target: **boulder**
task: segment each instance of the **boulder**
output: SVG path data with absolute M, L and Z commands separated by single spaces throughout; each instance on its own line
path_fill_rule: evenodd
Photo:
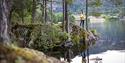
M 27 48 L 23 48 L 17 47 L 13 45 L 7 46 L 0 44 L 0 63 L 68 63 L 66 62 L 63 61 L 63 62 L 58 59 L 54 58 L 55 57 L 50 57 L 46 55 L 42 52 L 35 50 Z

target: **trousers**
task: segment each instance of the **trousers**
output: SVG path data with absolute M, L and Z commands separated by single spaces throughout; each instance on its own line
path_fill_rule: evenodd
M 81 20 L 80 25 L 80 26 L 84 27 L 84 20 Z

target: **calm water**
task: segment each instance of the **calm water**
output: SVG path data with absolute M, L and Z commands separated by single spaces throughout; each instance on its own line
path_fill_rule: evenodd
M 108 50 L 108 51 L 98 54 L 96 54 L 90 55 L 90 59 L 95 58 L 98 56 L 98 57 L 102 58 L 102 61 L 99 62 L 104 63 L 125 63 L 125 50 L 119 51 L 121 50 L 117 51 L 113 50 Z M 73 59 L 72 60 L 73 62 L 71 63 L 81 63 L 82 58 L 78 56 Z M 95 60 L 90 60 L 90 63 L 95 63 Z
M 95 23 L 89 24 L 89 28 L 92 29 L 96 29 L 99 34 L 100 38 L 94 46 L 90 48 L 90 59 L 92 58 L 96 58 L 97 56 L 103 59 L 101 62 L 102 63 L 125 63 L 125 21 L 123 21 L 113 20 L 108 22 L 106 21 L 107 22 Z M 72 63 L 81 63 L 81 60 L 82 58 L 78 56 L 74 58 Z M 90 61 L 90 63 L 95 63 L 95 61 Z M 122 53 L 121 51 L 122 49 Z
M 115 21 L 116 20 L 112 21 L 106 22 L 108 21 L 101 23 L 96 23 L 90 24 L 90 27 L 88 28 L 95 29 L 96 29 L 100 37 L 101 38 L 97 41 L 96 45 L 95 45 L 91 48 L 90 53 L 97 53 L 104 52 L 108 50 L 125 50 L 125 21 L 119 21 L 117 20 Z
M 95 29 L 96 29 L 99 34 L 99 35 L 101 38 L 101 40 L 116 41 L 125 41 L 125 21 L 116 21 L 118 20 L 114 21 L 106 22 L 102 23 L 98 23 L 90 24 L 90 27 L 88 28 Z

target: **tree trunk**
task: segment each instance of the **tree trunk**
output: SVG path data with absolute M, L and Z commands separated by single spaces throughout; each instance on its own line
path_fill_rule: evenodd
M 21 20 L 23 24 L 24 22 L 24 9 L 22 9 L 21 12 Z
M 65 19 L 64 21 L 66 21 L 63 23 L 67 23 L 65 25 L 66 29 L 65 27 L 67 34 L 69 32 L 68 27 L 69 27 L 68 14 L 68 9 L 67 0 L 65 0 L 65 6 L 64 4 L 65 9 L 65 13 L 64 11 L 65 17 L 64 15 Z
M 53 8 L 52 10 L 53 6 L 53 0 L 51 0 L 51 23 L 53 23 Z
M 43 19 L 44 21 L 45 13 L 44 11 L 45 7 L 44 9 L 45 0 L 43 0 L 42 3 L 41 8 L 42 6 L 42 20 L 44 23 Z
M 45 24 L 47 21 L 47 0 L 45 0 Z
M 63 18 L 62 27 L 63 25 L 62 31 L 65 31 L 65 17 L 64 19 L 65 15 L 65 9 L 64 5 L 65 7 L 65 2 L 64 1 L 66 0 L 62 0 L 62 4 L 63 10 Z
M 8 27 L 9 23 L 8 25 L 9 21 L 9 18 L 11 7 L 12 0 L 0 0 L 0 42 L 5 43 L 11 42 L 10 41 L 8 31 Z
M 33 0 L 32 9 L 32 22 L 36 21 L 35 20 L 36 8 L 36 0 Z

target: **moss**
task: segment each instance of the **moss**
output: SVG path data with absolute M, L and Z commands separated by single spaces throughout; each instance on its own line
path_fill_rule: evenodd
M 44 54 L 44 53 L 37 51 L 36 51 L 32 49 L 24 48 L 20 48 L 13 45 L 7 46 L 3 46 L 5 45 L 0 44 L 0 55 L 3 55 L 4 56 L 3 60 L 6 60 L 7 63 L 49 63 L 49 60 L 48 59 L 50 58 L 45 55 Z M 54 60 L 51 59 L 51 61 L 55 62 L 54 61 Z M 0 62 L 2 61 L 1 59 Z
M 90 45 L 94 45 L 96 42 L 96 40 L 90 41 L 89 42 L 92 44 L 87 45 L 88 40 L 91 38 L 88 38 L 90 35 L 91 32 L 95 37 L 98 37 L 98 35 L 96 31 L 97 30 L 91 30 L 90 32 L 85 30 L 86 29 L 83 29 L 76 25 L 73 25 L 71 35 L 71 40 L 72 40 L 74 45 L 72 49 L 75 53 L 77 53 L 81 51 L 81 52 L 87 49 Z

